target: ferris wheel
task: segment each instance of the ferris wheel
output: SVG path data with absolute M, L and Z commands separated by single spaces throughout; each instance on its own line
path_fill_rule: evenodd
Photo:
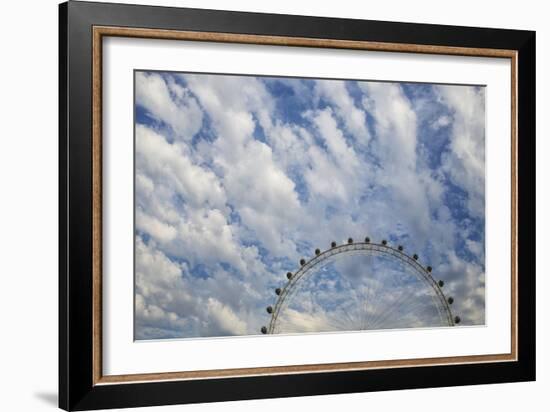
M 276 303 L 265 308 L 270 316 L 269 324 L 261 328 L 262 334 L 369 330 L 423 327 L 454 326 L 461 322 L 460 316 L 453 316 L 451 309 L 454 299 L 443 292 L 444 282 L 440 280 L 436 281 L 432 275 L 432 266 L 421 266 L 418 254 L 407 255 L 402 245 L 392 248 L 385 239 L 378 243 L 373 242 L 367 237 L 361 242 L 354 242 L 352 238 L 343 244 L 331 243 L 330 248 L 324 251 L 317 249 L 311 260 L 301 259 L 299 269 L 286 275 L 287 280 L 284 286 L 275 289 Z

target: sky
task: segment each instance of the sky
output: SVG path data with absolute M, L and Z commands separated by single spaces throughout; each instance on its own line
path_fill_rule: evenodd
M 301 257 L 312 257 L 315 249 L 327 250 L 332 240 L 342 244 L 347 238 L 386 240 L 392 245 L 403 245 L 407 252 L 419 254 L 421 264 L 433 266 L 433 277 L 445 281 L 444 292 L 455 299 L 451 309 L 462 318 L 461 326 L 485 323 L 485 87 L 475 86 L 293 78 L 135 71 L 135 339 L 191 338 L 257 334 L 270 318 L 265 307 L 276 303 L 274 289 L 285 285 L 287 271 L 296 272 Z M 366 301 L 386 307 L 371 296 L 416 296 L 421 303 L 422 285 L 400 280 L 403 273 L 394 263 L 377 257 L 355 256 L 328 262 L 304 282 L 285 314 L 289 326 L 285 331 L 294 332 L 357 328 L 357 318 L 365 323 Z M 430 326 L 434 315 L 425 306 L 411 303 L 395 308 L 393 319 L 370 319 L 372 327 L 388 327 L 417 326 Z M 386 295 L 372 285 L 384 274 Z

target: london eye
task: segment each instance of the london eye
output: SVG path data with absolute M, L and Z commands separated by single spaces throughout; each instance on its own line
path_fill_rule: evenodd
M 349 331 L 455 326 L 461 321 L 460 317 L 453 314 L 451 309 L 454 299 L 444 294 L 444 281 L 435 279 L 432 266 L 423 266 L 417 253 L 407 254 L 402 245 L 392 246 L 384 239 L 380 243 L 372 242 L 368 237 L 358 243 L 350 238 L 343 245 L 332 242 L 327 250 L 316 249 L 310 259 L 302 258 L 296 271 L 287 273 L 285 283 L 275 289 L 274 303 L 266 307 L 270 322 L 261 328 L 262 334 L 280 334 L 314 332 Z

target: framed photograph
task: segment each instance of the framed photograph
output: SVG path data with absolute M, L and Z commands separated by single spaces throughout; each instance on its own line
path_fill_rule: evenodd
M 70 1 L 60 5 L 60 145 L 59 401 L 61 409 L 81 410 L 535 380 L 535 32 L 524 31 Z

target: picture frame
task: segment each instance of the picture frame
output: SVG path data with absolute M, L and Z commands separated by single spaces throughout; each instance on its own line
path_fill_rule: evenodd
M 535 380 L 535 32 L 526 31 L 267 14 L 70 1 L 59 6 L 59 386 L 59 406 L 66 410 L 83 410 L 329 394 L 525 381 Z M 103 189 L 110 176 L 102 168 L 103 122 L 107 109 L 103 106 L 105 91 L 103 81 L 103 41 L 107 38 L 147 39 L 245 45 L 276 46 L 297 50 L 301 48 L 382 52 L 415 55 L 492 58 L 510 60 L 511 105 L 509 118 L 498 120 L 508 124 L 511 132 L 510 181 L 511 186 L 510 209 L 511 242 L 510 283 L 510 353 L 336 362 L 186 370 L 114 375 L 104 374 L 104 327 L 106 323 L 104 305 L 103 250 L 104 212 Z

